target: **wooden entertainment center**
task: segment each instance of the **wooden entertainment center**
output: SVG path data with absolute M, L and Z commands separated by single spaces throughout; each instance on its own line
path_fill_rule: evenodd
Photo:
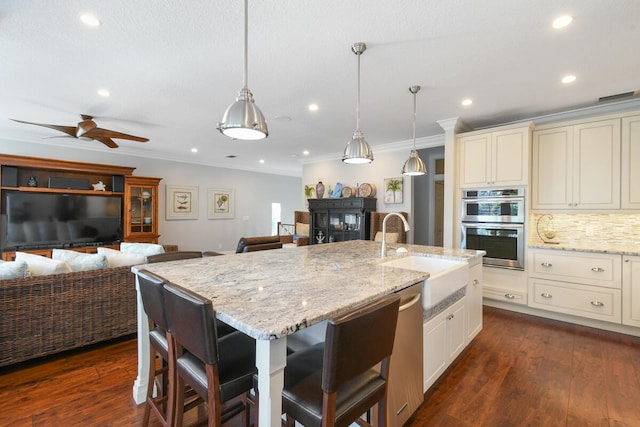
M 110 196 L 121 196 L 122 200 L 122 241 L 129 242 L 158 243 L 158 188 L 161 178 L 138 177 L 132 175 L 135 168 L 109 165 L 8 155 L 0 155 L 0 189 L 2 193 L 2 214 L 5 215 L 5 192 L 11 191 L 41 193 Z M 74 245 L 68 249 L 86 252 L 95 252 L 98 244 L 89 244 L 85 246 Z M 50 256 L 51 248 L 30 248 L 24 251 Z M 11 251 L 2 253 L 3 260 L 12 260 L 15 253 Z M 104 190 L 91 188 L 95 184 L 100 183 L 104 184 Z M 7 236 L 0 236 L 3 240 Z M 112 247 L 119 245 L 105 245 Z

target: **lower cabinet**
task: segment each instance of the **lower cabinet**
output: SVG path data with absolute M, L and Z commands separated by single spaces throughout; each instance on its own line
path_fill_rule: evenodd
M 423 324 L 423 368 L 424 388 L 425 392 L 438 378 L 465 347 L 467 341 L 466 322 L 466 296 L 465 296 Z
M 483 320 L 483 284 L 482 280 L 483 276 L 483 268 L 482 263 L 480 263 L 469 269 L 469 281 L 466 289 L 467 309 L 467 342 L 470 342 L 482 330 Z
M 623 268 L 622 293 L 623 297 L 622 318 L 622 323 L 631 326 L 640 327 L 640 256 L 623 256 Z
M 554 250 L 533 249 L 529 251 L 528 262 L 529 277 L 528 282 L 530 307 L 604 321 L 618 323 L 622 323 L 622 306 L 623 298 L 627 299 L 631 295 L 623 295 L 622 284 L 622 256 L 609 254 Z

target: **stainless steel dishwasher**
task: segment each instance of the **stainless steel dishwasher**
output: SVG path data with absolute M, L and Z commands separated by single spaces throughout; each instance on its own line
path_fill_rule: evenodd
M 390 363 L 387 410 L 387 426 L 392 427 L 401 427 L 424 401 L 423 389 L 423 336 L 422 332 L 423 318 L 423 309 L 421 299 L 423 283 L 421 282 L 399 292 L 401 300 L 393 351 Z

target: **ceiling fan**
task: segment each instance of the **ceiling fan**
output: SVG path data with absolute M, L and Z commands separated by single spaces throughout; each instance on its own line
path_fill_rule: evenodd
M 117 148 L 118 146 L 111 138 L 123 139 L 146 143 L 149 139 L 126 134 L 115 131 L 99 128 L 91 115 L 81 115 L 83 120 L 78 122 L 77 126 L 69 126 L 45 124 L 23 121 L 15 119 L 10 119 L 16 122 L 40 126 L 49 128 L 63 132 L 72 137 L 99 141 L 111 148 Z

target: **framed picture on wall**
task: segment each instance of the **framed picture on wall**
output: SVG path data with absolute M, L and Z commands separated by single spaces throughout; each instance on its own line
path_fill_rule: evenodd
M 208 188 L 208 219 L 229 219 L 234 218 L 235 197 L 233 189 L 222 189 Z
M 388 178 L 384 179 L 384 204 L 396 204 L 403 203 L 403 180 L 402 176 L 397 178 Z
M 198 219 L 198 186 L 178 186 L 166 185 L 166 212 L 165 217 L 167 220 Z

